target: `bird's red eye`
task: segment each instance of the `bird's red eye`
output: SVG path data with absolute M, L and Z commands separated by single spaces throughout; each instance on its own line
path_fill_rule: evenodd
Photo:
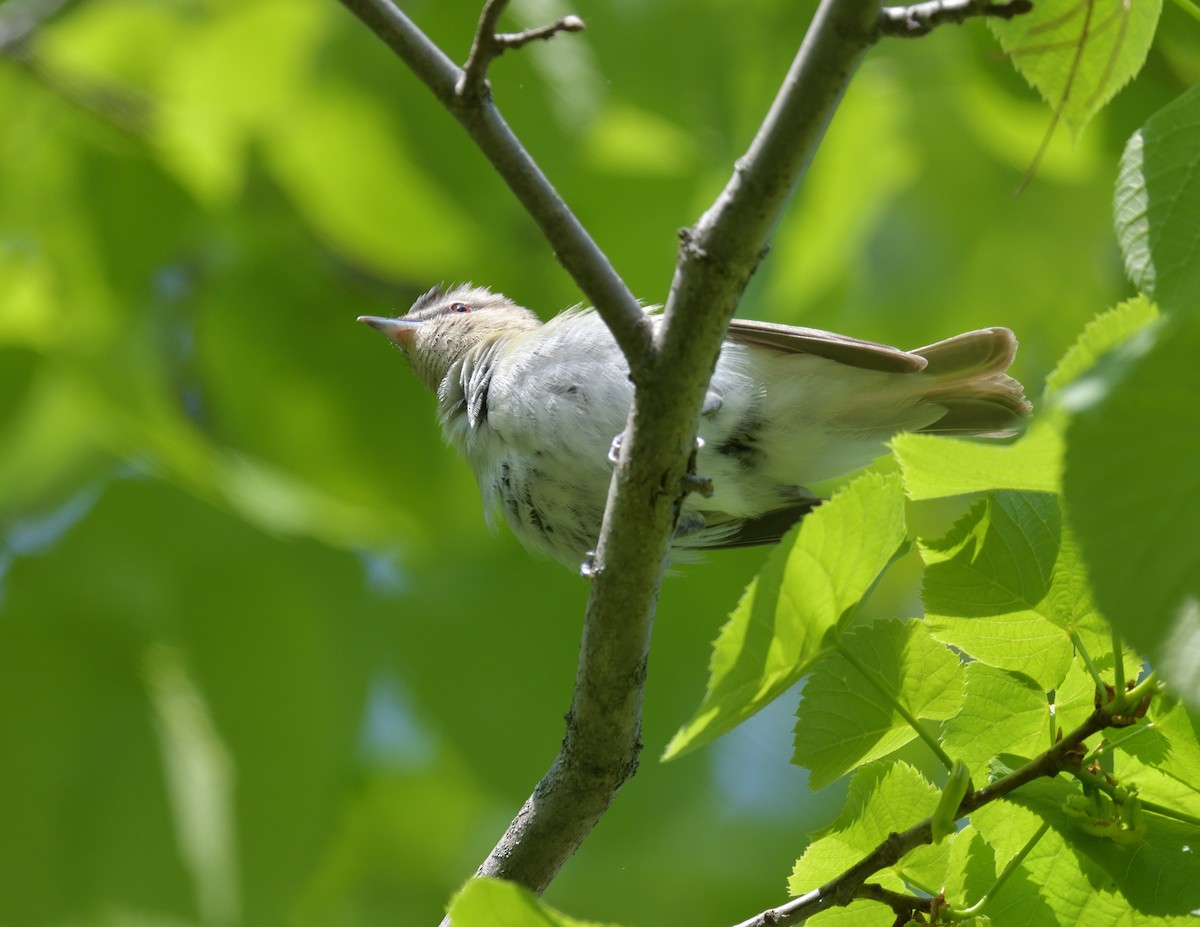
M 454 302 L 449 307 L 449 311 L 457 313 L 466 313 L 471 311 L 471 307 L 467 304 L 460 302 Z

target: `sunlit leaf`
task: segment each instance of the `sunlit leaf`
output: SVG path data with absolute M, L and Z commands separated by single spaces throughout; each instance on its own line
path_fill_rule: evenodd
M 1127 273 L 1136 286 L 1166 309 L 1196 312 L 1200 307 L 1200 263 L 1195 258 L 1200 245 L 1200 228 L 1194 218 L 1200 211 L 1200 177 L 1196 169 L 1196 153 L 1200 148 L 1200 86 L 1194 87 L 1153 115 L 1130 139 L 1121 160 L 1121 167 L 1114 198 L 1116 233 L 1124 255 Z
M 586 922 L 563 915 L 546 904 L 530 891 L 516 884 L 495 879 L 478 878 L 470 881 L 452 901 L 448 913 L 456 927 L 601 927 L 594 922 Z
M 899 434 L 891 443 L 902 469 L 906 493 L 911 499 L 921 500 L 1002 489 L 1042 492 L 1057 492 L 1060 486 L 1062 453 L 1061 420 L 1049 412 L 1039 414 L 1027 433 L 1012 444 L 972 442 L 942 436 L 911 433 Z
M 890 561 L 905 538 L 903 498 L 897 475 L 865 474 L 843 489 L 794 528 L 772 553 L 764 569 L 748 589 L 715 643 L 707 692 L 693 719 L 676 733 L 664 753 L 668 760 L 711 740 L 745 720 L 794 684 L 831 645 L 844 622 Z
M 1041 779 L 1023 785 L 1004 800 L 1032 810 L 1047 821 L 1078 857 L 1100 868 L 1109 882 L 1139 913 L 1156 916 L 1185 915 L 1200 907 L 1200 860 L 1194 850 L 1195 826 L 1153 814 L 1144 814 L 1142 828 L 1121 838 L 1098 836 L 1081 826 L 1066 810 L 1068 796 L 1081 794 L 1078 787 L 1061 777 Z
M 1077 553 L 1063 525 L 1056 496 L 1045 494 L 1000 492 L 975 506 L 944 539 L 921 544 L 921 552 L 927 566 L 923 593 L 930 630 L 933 636 L 992 666 L 1023 673 L 1050 691 L 1063 679 L 1074 654 L 1069 632 L 1085 631 L 1094 637 L 1104 629 L 1095 610 Z
M 1200 516 L 1200 428 L 1200 314 L 1191 314 L 1162 329 L 1152 348 L 1093 381 L 1095 388 L 1080 397 L 1069 433 L 1064 493 L 1068 511 L 1092 579 L 1096 600 L 1107 618 L 1174 684 L 1179 695 L 1200 706 L 1200 548 L 1194 540 Z
M 818 790 L 856 767 L 885 756 L 916 737 L 917 733 L 899 711 L 900 706 L 915 718 L 940 720 L 953 716 L 962 705 L 963 669 L 957 656 L 944 646 L 930 638 L 922 623 L 891 620 L 853 629 L 815 663 L 803 693 L 797 716 L 794 762 L 811 769 L 810 787 Z
M 1140 70 L 1146 58 L 1161 9 L 1161 0 L 1038 0 L 1031 12 L 1008 20 L 989 18 L 989 25 L 1020 73 L 1033 85 L 1075 136 L 1085 124 Z
M 796 896 L 822 885 L 856 863 L 890 835 L 916 825 L 931 814 L 941 793 L 916 770 L 903 762 L 891 764 L 878 764 L 861 769 L 852 779 L 843 809 L 834 823 L 819 834 L 796 863 L 788 884 L 790 893 Z M 879 874 L 878 881 L 887 887 L 903 889 L 905 876 L 944 872 L 950 844 L 921 846 Z
M 965 697 L 962 711 L 946 722 L 942 745 L 951 756 L 966 763 L 978 786 L 983 785 L 989 759 L 1001 753 L 1033 755 L 1050 746 L 1049 731 L 1050 706 L 1044 691 L 1028 677 L 975 662 L 967 666 Z

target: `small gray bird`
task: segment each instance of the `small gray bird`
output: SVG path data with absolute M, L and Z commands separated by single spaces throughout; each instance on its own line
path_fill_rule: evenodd
M 884 443 L 899 431 L 1003 437 L 1030 408 L 1019 382 L 1005 374 L 1018 345 L 1008 328 L 991 328 L 966 333 L 910 352 L 819 330 L 736 319 L 731 324 L 702 409 L 696 472 L 712 479 L 713 495 L 690 494 L 684 501 L 672 552 L 771 543 L 821 501 L 804 487 L 859 469 L 884 452 Z M 610 448 L 626 422 L 634 393 L 625 359 L 601 318 L 592 310 L 571 309 L 543 324 L 533 312 L 488 289 L 467 285 L 429 290 L 400 318 L 360 317 L 403 349 L 419 379 L 437 395 L 439 421 L 446 440 L 466 456 L 480 485 L 489 526 L 499 508 L 525 548 L 578 568 L 597 541 L 611 475 Z

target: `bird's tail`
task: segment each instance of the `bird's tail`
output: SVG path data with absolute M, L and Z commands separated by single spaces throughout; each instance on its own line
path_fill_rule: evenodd
M 921 398 L 946 408 L 946 415 L 920 430 L 926 433 L 1002 436 L 1014 433 L 1017 420 L 1027 415 L 1031 408 L 1020 383 L 1005 373 L 1015 357 L 1018 342 L 1010 329 L 998 327 L 964 333 L 910 352 L 924 358 L 929 363 L 923 372 L 936 378 L 936 382 Z

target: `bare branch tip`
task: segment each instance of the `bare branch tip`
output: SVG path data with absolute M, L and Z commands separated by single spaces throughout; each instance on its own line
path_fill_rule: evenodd
M 517 33 L 496 34 L 495 39 L 496 43 L 503 49 L 516 48 L 537 40 L 549 40 L 561 32 L 576 32 L 583 31 L 586 27 L 584 20 L 578 16 L 573 14 L 564 16 L 547 25 L 527 29 Z
M 1008 20 L 1032 10 L 1032 0 L 946 0 L 926 0 L 907 6 L 883 7 L 879 12 L 877 36 L 912 38 L 925 36 L 939 26 L 948 23 L 960 24 L 970 18 L 983 17 L 999 18 Z

